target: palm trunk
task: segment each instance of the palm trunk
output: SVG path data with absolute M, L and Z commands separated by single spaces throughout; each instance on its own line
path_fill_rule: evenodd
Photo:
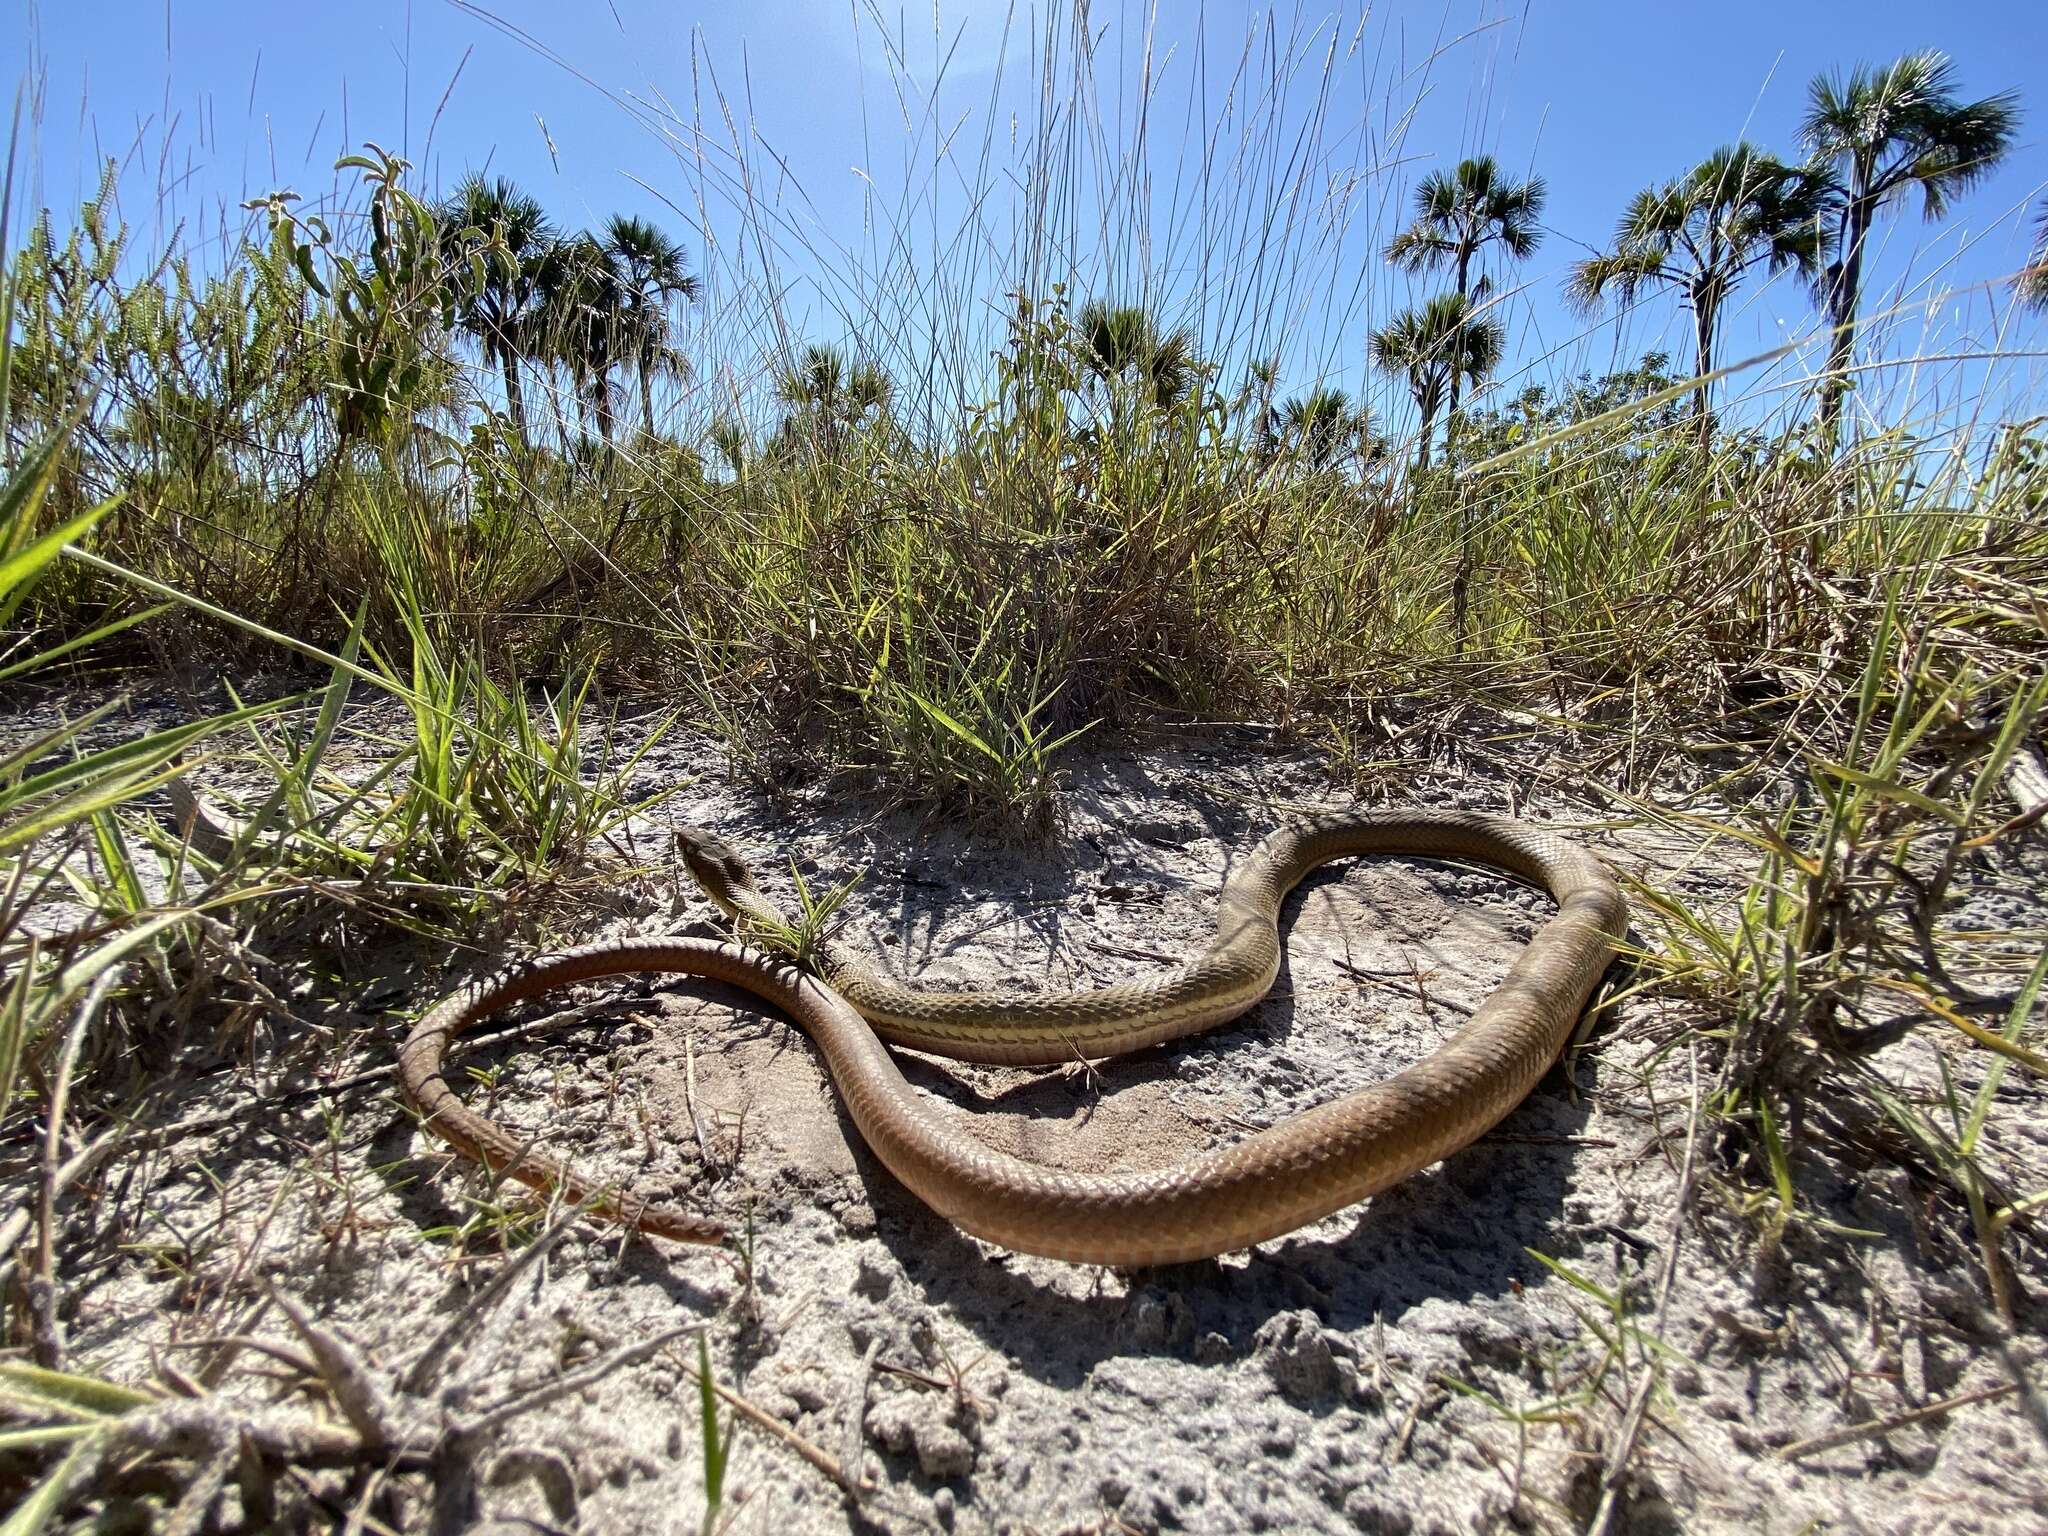
M 655 432 L 651 382 L 651 367 L 643 365 L 640 370 L 640 386 L 643 409 L 643 425 L 646 438 L 652 443 Z
M 1832 329 L 1827 367 L 1819 392 L 1819 423 L 1830 448 L 1839 444 L 1843 397 L 1849 386 L 1847 371 L 1853 357 L 1864 243 L 1870 227 L 1870 211 L 1864 205 L 1864 199 L 1853 196 L 1844 214 L 1845 241 L 1835 279 L 1830 285 L 1827 297 L 1828 318 Z
M 1421 428 L 1417 468 L 1418 475 L 1426 474 L 1430 467 L 1431 445 L 1437 401 L 1436 391 L 1431 390 L 1417 396 L 1421 414 Z
M 1447 467 L 1454 472 L 1455 434 L 1466 352 L 1464 325 L 1469 316 L 1469 263 L 1473 247 L 1464 246 L 1460 248 L 1456 289 L 1463 303 L 1458 327 L 1448 339 L 1451 349 L 1444 456 Z M 1462 658 L 1466 637 L 1471 563 L 1471 511 L 1466 497 L 1457 497 L 1459 556 L 1452 583 L 1454 655 Z
M 1455 360 L 1463 353 L 1455 336 L 1452 340 L 1454 363 L 1448 393 L 1446 455 L 1450 452 L 1449 435 L 1453 429 L 1460 401 L 1461 370 L 1456 367 Z M 1469 303 L 1469 267 L 1474 251 L 1472 247 L 1461 245 L 1458 258 L 1456 292 Z
M 568 414 L 561 406 L 560 373 L 551 364 L 548 369 L 552 410 L 561 457 L 565 462 L 569 459 L 571 449 L 568 422 Z M 582 407 L 580 394 L 575 394 L 576 384 L 572 377 L 571 391 L 574 396 L 580 425 Z
M 528 446 L 525 407 L 516 351 L 508 346 L 500 346 L 500 352 L 509 416 L 522 449 Z
M 1695 394 L 1695 415 L 1703 446 L 1711 436 L 1713 425 L 1711 406 L 1711 384 L 1706 377 L 1714 369 L 1714 350 L 1717 310 L 1713 304 L 1696 299 L 1694 305 L 1696 340 L 1696 372 L 1701 380 Z

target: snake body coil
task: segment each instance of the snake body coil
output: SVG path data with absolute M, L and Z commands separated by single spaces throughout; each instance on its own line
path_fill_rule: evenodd
M 1215 941 L 1193 961 L 1166 974 L 1087 992 L 1030 995 L 928 992 L 900 985 L 836 942 L 822 956 L 826 982 L 740 945 L 685 939 L 608 942 L 529 961 L 453 995 L 421 1020 L 399 1053 L 400 1083 L 434 1130 L 466 1154 L 532 1184 L 598 1203 L 648 1232 L 691 1241 L 722 1241 L 719 1224 L 672 1206 L 615 1196 L 462 1106 L 440 1073 L 447 1042 L 501 1006 L 576 981 L 636 972 L 688 973 L 738 985 L 790 1015 L 814 1040 L 858 1130 L 883 1163 L 926 1202 L 965 1230 L 1012 1249 L 1079 1261 L 1137 1266 L 1207 1257 L 1278 1236 L 1369 1196 L 1460 1149 L 1497 1123 L 1527 1094 L 1562 1049 L 1626 926 L 1624 898 L 1599 862 L 1548 830 L 1464 810 L 1360 810 L 1307 820 L 1273 832 L 1224 883 Z M 952 1127 L 913 1093 L 882 1042 L 968 1060 L 1025 1064 L 1120 1054 L 1209 1027 L 1244 1012 L 1270 989 L 1282 958 L 1277 922 L 1283 896 L 1318 864 L 1363 852 L 1443 857 L 1502 869 L 1546 888 L 1560 909 L 1532 938 L 1501 984 L 1438 1051 L 1399 1074 L 1176 1167 L 1133 1173 L 1078 1174 L 1052 1170 L 999 1153 Z M 678 842 L 694 875 L 721 908 L 745 918 L 782 922 L 734 850 L 712 835 L 686 828 Z

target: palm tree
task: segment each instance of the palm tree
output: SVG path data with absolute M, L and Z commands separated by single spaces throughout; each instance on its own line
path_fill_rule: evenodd
M 439 211 L 440 237 L 459 328 L 477 342 L 486 362 L 502 368 L 508 414 L 523 446 L 528 438 L 520 366 L 527 348 L 529 323 L 540 296 L 539 275 L 543 260 L 554 241 L 554 231 L 539 202 L 502 177 L 491 180 L 475 173 L 465 178 Z
M 1280 407 L 1277 416 L 1279 432 L 1313 472 L 1331 468 L 1345 452 L 1356 450 L 1371 437 L 1369 415 L 1363 408 L 1355 408 L 1347 391 L 1319 385 L 1304 395 L 1291 398 Z
M 1454 275 L 1456 295 L 1469 300 L 1484 297 L 1490 287 L 1483 274 L 1474 274 L 1474 264 L 1488 245 L 1495 244 L 1517 261 L 1531 255 L 1541 239 L 1540 218 L 1548 190 L 1541 176 L 1518 182 L 1505 175 L 1493 156 L 1463 159 L 1451 172 L 1431 172 L 1416 188 L 1414 222 L 1391 240 L 1384 253 L 1390 262 L 1412 273 L 1448 270 Z M 1448 415 L 1455 417 L 1459 402 L 1459 378 L 1453 377 L 1448 391 Z
M 1957 100 L 1954 65 L 1938 51 L 1908 53 L 1881 71 L 1860 66 L 1846 78 L 1824 75 L 1812 81 L 1801 136 L 1814 166 L 1829 178 L 1834 258 L 1820 278 L 1820 295 L 1831 332 L 1828 363 L 1819 394 L 1819 420 L 1831 442 L 1838 436 L 1840 411 L 1853 353 L 1867 238 L 1879 212 L 1918 187 L 1927 220 L 1941 218 L 1953 198 L 1985 176 L 2009 150 L 2019 121 L 2015 95 L 2009 93 L 1967 103 Z
M 643 431 L 651 439 L 653 435 L 652 383 L 657 378 L 681 385 L 691 379 L 693 371 L 688 357 L 681 348 L 665 340 L 651 342 L 636 316 L 628 327 L 629 357 L 632 367 L 639 377 L 643 416 Z
M 643 430 L 651 438 L 654 432 L 652 381 L 657 372 L 677 379 L 686 376 L 686 362 L 672 344 L 671 302 L 678 298 L 694 303 L 700 294 L 699 280 L 688 271 L 684 248 L 648 221 L 617 214 L 607 223 L 604 243 L 623 284 L 627 310 L 624 332 L 628 360 L 639 376 L 643 409 Z
M 537 269 L 541 298 L 535 313 L 533 350 L 548 363 L 569 369 L 580 411 L 586 398 L 596 419 L 600 437 L 607 446 L 613 441 L 612 371 L 634 348 L 630 300 L 625 276 L 605 243 L 586 233 L 556 243 Z
M 720 455 L 729 467 L 735 480 L 743 480 L 746 474 L 748 455 L 748 442 L 745 430 L 737 420 L 729 417 L 721 417 L 712 423 L 707 435 L 708 442 Z
M 1163 334 L 1151 312 L 1142 306 L 1113 306 L 1099 299 L 1085 303 L 1078 318 L 1083 364 L 1092 375 L 1110 389 L 1113 412 L 1120 394 L 1137 389 L 1159 410 L 1169 410 L 1185 399 L 1204 374 L 1192 333 L 1183 327 Z
M 570 358 L 572 336 L 577 327 L 575 239 L 560 238 L 546 249 L 536 267 L 537 298 L 528 315 L 524 339 L 525 354 L 547 372 L 564 454 L 569 452 L 559 373 L 566 369 L 574 377 L 576 369 Z M 572 384 L 571 390 L 580 419 L 585 411 L 580 385 Z
M 1431 437 L 1436 414 L 1454 380 L 1467 379 L 1477 384 L 1497 369 L 1505 348 L 1505 330 L 1497 320 L 1473 316 L 1469 299 L 1453 292 L 1432 297 L 1421 310 L 1407 310 L 1369 338 L 1373 361 L 1383 371 L 1404 378 L 1421 414 L 1417 472 L 1428 471 Z
M 784 370 L 777 380 L 777 397 L 793 409 L 785 429 L 804 422 L 814 441 L 827 458 L 837 457 L 845 432 L 858 426 L 869 412 L 885 408 L 892 391 L 891 381 L 880 367 L 868 361 L 849 366 L 842 352 L 828 345 L 814 344 L 807 346 L 797 364 Z
M 2022 303 L 2035 307 L 2048 308 L 2048 203 L 2044 203 L 2040 214 L 2036 242 L 2027 268 L 2022 271 L 2015 284 L 2016 293 Z
M 1568 300 L 1585 312 L 1597 309 L 1610 288 L 1624 305 L 1633 303 L 1648 285 L 1677 289 L 1693 315 L 1696 341 L 1696 413 L 1703 431 L 1708 429 L 1716 334 L 1721 307 L 1747 271 L 1762 264 L 1772 274 L 1791 266 L 1810 278 L 1819 271 L 1827 242 L 1819 216 L 1823 186 L 1811 172 L 1790 167 L 1750 145 L 1739 144 L 1718 150 L 1678 180 L 1637 193 L 1619 220 L 1612 249 L 1575 264 L 1567 289 Z

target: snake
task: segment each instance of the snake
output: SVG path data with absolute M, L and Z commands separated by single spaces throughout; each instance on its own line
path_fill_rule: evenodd
M 610 1187 L 464 1106 L 441 1073 L 448 1043 L 499 1009 L 573 983 L 635 973 L 691 975 L 740 987 L 788 1016 L 815 1042 L 854 1129 L 893 1176 L 960 1229 L 1008 1249 L 1081 1263 L 1136 1267 L 1209 1258 L 1281 1236 L 1372 1196 L 1469 1145 L 1521 1103 L 1561 1052 L 1626 932 L 1627 903 L 1599 859 L 1548 828 L 1486 813 L 1447 809 L 1359 808 L 1288 822 L 1269 834 L 1224 879 L 1213 941 L 1185 963 L 1166 972 L 1091 990 L 1039 993 L 932 991 L 901 984 L 837 939 L 821 946 L 812 969 L 732 940 L 624 937 L 525 960 L 461 988 L 420 1018 L 398 1053 L 398 1081 L 427 1126 L 471 1160 L 654 1235 L 703 1244 L 727 1241 L 726 1228 L 706 1214 Z M 1557 905 L 1478 1009 L 1429 1056 L 1405 1070 L 1174 1166 L 1136 1171 L 1068 1172 L 999 1153 L 936 1112 L 907 1084 L 890 1046 L 972 1061 L 1030 1065 L 1122 1054 L 1205 1029 L 1241 1014 L 1271 990 L 1284 956 L 1278 921 L 1286 893 L 1322 863 L 1363 854 L 1423 856 L 1497 869 L 1545 889 Z M 677 833 L 679 855 L 711 900 L 734 918 L 789 928 L 737 850 L 716 834 L 689 827 Z

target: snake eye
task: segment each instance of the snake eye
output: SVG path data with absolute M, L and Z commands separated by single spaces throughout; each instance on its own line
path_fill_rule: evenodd
M 702 879 L 706 874 L 728 881 L 736 879 L 745 866 L 736 850 L 722 838 L 700 828 L 684 827 L 675 832 L 676 846 L 685 864 Z

